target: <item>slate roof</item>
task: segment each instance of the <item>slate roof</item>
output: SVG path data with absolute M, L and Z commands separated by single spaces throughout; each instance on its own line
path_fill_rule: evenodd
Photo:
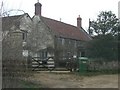
M 22 16 L 24 15 L 18 15 L 14 16 L 2 17 L 2 29 L 3 31 L 7 31 L 10 30 L 11 27 L 14 23 L 15 25 L 17 21 L 18 23 L 18 19 Z
M 72 39 L 86 41 L 88 41 L 92 39 L 83 28 L 79 28 L 75 26 L 68 24 L 64 23 L 60 21 L 55 20 L 41 16 L 43 17 L 41 18 L 46 25 L 55 33 L 55 35 L 60 37 Z

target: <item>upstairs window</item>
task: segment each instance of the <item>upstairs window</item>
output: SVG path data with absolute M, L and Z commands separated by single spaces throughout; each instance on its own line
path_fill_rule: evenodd
M 27 33 L 25 31 L 22 36 L 22 39 L 25 40 L 27 39 Z
M 63 39 L 62 37 L 62 45 L 64 45 L 65 41 L 64 37 Z

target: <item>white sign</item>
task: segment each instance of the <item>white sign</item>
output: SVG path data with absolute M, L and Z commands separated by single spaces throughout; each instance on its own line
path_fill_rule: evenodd
M 74 54 L 73 58 L 77 58 L 76 54 L 75 56 Z
M 23 50 L 23 56 L 27 57 L 28 55 L 28 50 Z

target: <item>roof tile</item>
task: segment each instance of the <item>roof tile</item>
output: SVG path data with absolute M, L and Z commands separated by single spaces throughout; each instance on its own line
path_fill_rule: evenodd
M 84 32 L 86 31 L 82 29 L 84 28 L 80 28 L 80 30 L 78 27 L 68 24 L 64 23 L 60 21 L 55 20 L 48 18 L 42 16 L 42 19 L 47 26 L 58 36 L 61 37 L 73 39 L 85 41 L 87 41 L 91 40 L 91 37 L 86 33 L 88 32 Z

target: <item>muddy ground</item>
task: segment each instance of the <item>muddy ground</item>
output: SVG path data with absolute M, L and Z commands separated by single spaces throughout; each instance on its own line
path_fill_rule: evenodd
M 60 73 L 56 72 L 36 72 L 38 73 L 33 73 L 33 76 L 31 76 L 25 79 L 28 81 L 33 82 L 34 82 L 34 83 L 42 85 L 42 87 L 49 88 L 118 88 L 118 74 L 105 75 L 89 76 L 80 76 L 79 74 L 75 74 L 68 72 L 58 72 Z

